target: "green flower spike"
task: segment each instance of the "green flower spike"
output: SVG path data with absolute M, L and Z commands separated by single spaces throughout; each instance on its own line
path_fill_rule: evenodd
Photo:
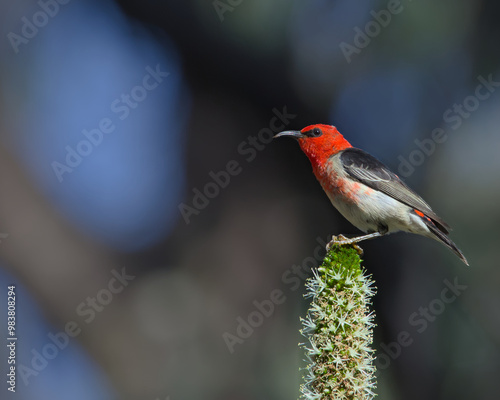
M 374 351 L 371 347 L 373 339 L 372 335 L 374 314 L 370 312 L 371 298 L 376 293 L 371 277 L 366 275 L 361 265 L 360 253 L 361 249 L 355 245 L 342 245 L 334 244 L 328 252 L 322 264 L 317 270 L 313 270 L 313 276 L 306 281 L 307 292 L 305 297 L 313 299 L 305 318 L 301 319 L 303 327 L 301 334 L 308 339 L 306 344 L 300 344 L 305 350 L 308 364 L 304 378 L 305 383 L 301 385 L 302 399 L 313 400 L 333 399 L 338 400 L 348 399 L 365 400 L 374 398 L 375 380 Z

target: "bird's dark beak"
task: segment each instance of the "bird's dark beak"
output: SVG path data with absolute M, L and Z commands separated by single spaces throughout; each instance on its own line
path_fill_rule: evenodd
M 302 133 L 303 132 L 297 131 L 284 131 L 275 135 L 273 138 L 274 139 L 281 137 L 287 136 L 297 138 L 303 138 L 307 136 Z

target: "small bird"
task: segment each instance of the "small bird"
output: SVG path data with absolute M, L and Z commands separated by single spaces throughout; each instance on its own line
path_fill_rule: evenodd
M 336 127 L 322 124 L 309 125 L 300 131 L 284 131 L 277 134 L 273 138 L 292 137 L 297 139 L 301 149 L 309 158 L 315 175 L 335 208 L 356 227 L 368 234 L 350 239 L 340 239 L 334 238 L 331 243 L 349 244 L 399 231 L 409 232 L 437 240 L 453 251 L 465 264 L 469 265 L 464 255 L 447 235 L 450 229 L 449 225 L 440 218 L 423 199 L 405 184 L 400 178 L 381 162 L 363 150 L 353 147 L 339 132 Z

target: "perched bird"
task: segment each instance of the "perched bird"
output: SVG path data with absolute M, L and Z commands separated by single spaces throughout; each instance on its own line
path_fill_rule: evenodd
M 414 233 L 437 240 L 453 251 L 465 264 L 469 265 L 463 254 L 447 236 L 450 227 L 439 217 L 423 199 L 406 185 L 400 178 L 381 162 L 366 152 L 352 146 L 339 132 L 334 126 L 320 124 L 307 126 L 300 131 L 285 131 L 277 134 L 273 137 L 292 137 L 297 139 L 301 149 L 309 158 L 315 175 L 335 208 L 351 223 L 367 235 L 349 239 L 333 239 L 340 244 L 353 243 L 399 231 Z

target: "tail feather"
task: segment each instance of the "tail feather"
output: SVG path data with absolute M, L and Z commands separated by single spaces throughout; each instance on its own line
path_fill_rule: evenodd
M 432 233 L 434 234 L 435 238 L 439 240 L 451 250 L 469 267 L 469 263 L 461 251 L 450 238 L 437 227 L 431 219 L 423 217 L 422 220 L 427 226 Z

